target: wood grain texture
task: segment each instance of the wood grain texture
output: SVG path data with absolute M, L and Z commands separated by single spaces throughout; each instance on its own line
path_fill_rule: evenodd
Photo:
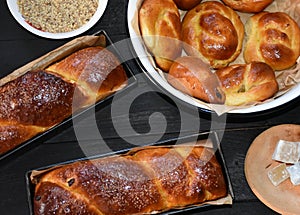
M 154 113 L 161 113 L 161 115 L 153 115 L 153 126 L 160 126 L 160 116 L 164 116 L 167 123 L 166 129 L 160 140 L 178 137 L 181 124 L 180 111 L 190 114 L 190 109 L 164 94 L 145 78 L 140 78 L 136 87 L 140 90 L 151 89 L 152 91 L 143 95 L 132 103 L 129 114 L 119 113 L 111 116 L 112 105 L 108 102 L 94 114 L 101 138 L 92 131 L 93 126 L 90 124 L 89 117 L 84 118 L 73 127 L 69 127 L 38 145 L 11 158 L 0 162 L 0 215 L 19 215 L 29 214 L 27 199 L 25 175 L 27 171 L 52 164 L 84 157 L 85 153 L 98 154 L 130 147 L 117 133 L 112 118 L 121 125 L 120 130 L 125 133 L 132 130 L 125 125 L 128 118 L 132 127 L 137 135 L 128 134 L 127 138 L 133 139 L 137 142 L 142 142 L 145 137 L 157 137 L 161 132 L 149 132 L 151 127 L 149 122 L 150 116 Z M 277 214 L 261 203 L 251 191 L 246 181 L 244 173 L 244 161 L 248 148 L 255 137 L 268 128 L 275 125 L 289 123 L 300 124 L 300 115 L 299 111 L 300 99 L 296 99 L 283 108 L 273 113 L 253 115 L 245 117 L 227 115 L 225 128 L 222 123 L 214 125 L 213 129 L 217 131 L 221 141 L 222 147 L 229 172 L 232 181 L 235 199 L 232 207 L 222 207 L 218 208 L 188 211 L 180 214 L 188 215 L 205 214 L 209 215 L 214 214 Z M 0 77 L 7 75 L 13 70 L 63 44 L 69 40 L 50 40 L 37 37 L 26 31 L 13 19 L 6 5 L 6 1 L 0 1 L 0 28 L 5 30 L 0 33 Z M 128 1 L 124 0 L 108 1 L 107 9 L 99 22 L 85 34 L 90 34 L 102 29 L 106 31 L 114 42 L 128 38 L 126 14 Z M 188 134 L 210 130 L 212 126 L 212 115 L 199 111 L 200 120 L 200 127 L 188 127 L 183 130 L 183 134 Z M 85 132 L 88 136 L 78 143 L 76 135 L 75 128 Z M 135 62 L 131 62 L 134 73 L 138 74 L 142 72 Z M 127 49 L 125 53 L 130 53 Z M 219 118 L 214 116 L 214 120 Z

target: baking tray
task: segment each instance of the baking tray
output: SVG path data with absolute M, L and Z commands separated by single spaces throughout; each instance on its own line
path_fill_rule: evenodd
M 115 54 L 121 63 L 125 70 L 128 78 L 128 82 L 126 86 L 118 91 L 108 96 L 103 99 L 101 99 L 94 104 L 84 109 L 82 109 L 74 113 L 69 117 L 68 117 L 60 123 L 51 128 L 44 132 L 39 134 L 17 146 L 13 149 L 7 152 L 0 155 L 0 161 L 3 162 L 23 154 L 26 151 L 32 148 L 63 131 L 67 128 L 72 126 L 72 120 L 76 118 L 77 119 L 83 119 L 88 116 L 95 113 L 93 112 L 99 110 L 110 102 L 116 93 L 121 94 L 130 89 L 137 84 L 137 80 L 134 74 L 132 69 L 122 56 L 121 53 L 114 44 L 106 32 L 101 30 L 92 35 L 99 36 L 104 36 L 106 41 L 106 46 L 108 50 Z
M 194 205 L 188 206 L 184 208 L 174 209 L 167 211 L 159 213 L 161 215 L 174 214 L 181 213 L 193 210 L 197 210 L 198 213 L 204 210 L 212 210 L 221 207 L 231 207 L 234 199 L 234 194 L 230 178 L 225 160 L 223 154 L 219 139 L 216 132 L 205 132 L 198 134 L 190 135 L 178 138 L 171 139 L 159 142 L 148 144 L 143 146 L 169 146 L 182 144 L 192 142 L 203 140 L 210 140 L 212 144 L 212 147 L 215 151 L 215 155 L 221 166 L 227 186 L 227 190 L 228 194 L 226 203 L 216 205 L 214 204 L 205 203 L 200 205 Z M 34 215 L 33 200 L 34 196 L 35 184 L 31 180 L 31 174 L 35 171 L 43 171 L 43 173 L 52 168 L 59 166 L 70 164 L 74 162 L 88 160 L 92 160 L 97 158 L 101 158 L 114 155 L 118 155 L 123 154 L 129 151 L 135 147 L 131 147 L 133 148 L 129 148 L 113 152 L 111 152 L 94 156 L 81 158 L 54 164 L 27 171 L 25 175 L 27 196 L 28 203 L 30 214 Z

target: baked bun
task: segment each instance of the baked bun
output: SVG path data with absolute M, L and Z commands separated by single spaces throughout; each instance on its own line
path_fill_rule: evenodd
M 273 2 L 273 0 L 222 0 L 225 4 L 235 10 L 242 12 L 255 13 L 260 12 Z
M 300 53 L 300 32 L 299 27 L 295 21 L 287 14 L 282 12 L 268 13 L 270 12 L 262 12 L 253 16 L 247 21 L 246 26 L 246 33 L 248 38 L 245 45 L 244 54 L 244 58 L 247 63 L 254 61 L 259 61 L 264 62 L 271 66 L 275 70 L 283 70 L 288 68 L 294 65 Z
M 248 64 L 242 64 L 232 65 L 222 69 L 217 70 L 215 74 L 219 77 L 224 93 L 225 91 L 226 99 L 225 104 L 230 106 L 243 105 L 259 102 L 263 101 L 273 96 L 278 90 L 278 84 L 276 80 L 275 74 L 272 68 L 266 64 L 262 62 L 253 62 Z
M 181 55 L 182 50 L 181 39 L 181 24 L 179 11 L 175 3 L 171 0 L 145 0 L 142 4 L 139 10 L 139 25 L 142 37 L 147 48 L 152 55 L 153 55 L 157 65 L 160 68 L 167 73 L 173 61 L 174 60 Z
M 214 68 L 221 68 L 226 66 L 237 58 L 241 51 L 244 37 L 244 26 L 236 12 L 219 2 L 209 1 L 207 2 L 201 3 L 191 10 L 187 12 L 183 20 L 182 28 L 183 46 L 188 55 L 197 56 L 199 57 Z
M 189 95 L 202 100 L 209 103 L 219 103 L 223 104 L 225 101 L 225 96 L 221 88 L 220 83 L 216 75 L 210 70 L 209 65 L 205 64 L 202 60 L 196 57 L 188 56 L 183 56 L 175 60 L 170 69 L 167 79 L 172 86 Z
M 191 9 L 200 3 L 203 0 L 174 0 L 175 3 L 179 9 L 184 10 L 189 10 Z

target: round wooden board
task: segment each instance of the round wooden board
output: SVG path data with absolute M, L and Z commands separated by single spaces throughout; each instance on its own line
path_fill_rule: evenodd
M 269 128 L 258 136 L 255 139 L 249 148 L 245 160 L 245 174 L 247 182 L 255 195 L 267 206 L 277 212 L 283 214 L 300 214 L 300 186 L 294 186 L 289 179 L 286 180 L 277 186 L 273 185 L 267 175 L 268 171 L 279 164 L 279 162 L 272 160 L 272 155 L 279 140 L 294 141 L 300 141 L 300 125 L 284 124 Z

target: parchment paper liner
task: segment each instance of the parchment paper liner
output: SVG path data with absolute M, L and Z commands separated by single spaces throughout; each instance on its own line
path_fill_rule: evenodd
M 89 47 L 98 46 L 106 47 L 110 50 L 109 46 L 111 42 L 108 36 L 104 31 L 99 31 L 94 35 L 84 36 L 76 38 L 65 44 L 53 50 L 34 60 L 15 70 L 11 73 L 0 80 L 0 86 L 1 86 L 21 76 L 29 71 L 40 69 L 45 69 L 50 65 L 60 60 L 81 49 Z M 125 81 L 118 86 L 117 86 L 110 92 L 105 94 L 97 99 L 93 100 L 88 104 L 73 111 L 73 115 L 69 116 L 62 121 L 54 125 L 50 128 L 37 134 L 29 139 L 17 145 L 8 151 L 0 155 L 0 160 L 5 158 L 13 154 L 27 145 L 31 145 L 35 142 L 45 134 L 48 134 L 56 130 L 66 122 L 71 118 L 69 117 L 75 117 L 81 115 L 85 110 L 89 110 L 89 107 L 95 107 L 99 106 L 101 102 L 106 100 L 106 98 L 115 92 L 119 91 L 123 89 L 128 86 L 129 81 Z M 119 53 L 114 53 L 121 63 L 121 59 L 119 59 Z M 112 50 L 118 51 L 112 46 Z M 131 76 L 130 70 L 127 75 Z
M 230 192 L 230 188 L 228 187 L 227 186 L 228 192 L 227 196 L 224 197 L 213 201 L 207 201 L 203 203 L 199 204 L 195 204 L 183 207 L 172 208 L 177 210 L 184 209 L 191 207 L 195 207 L 207 205 L 232 205 L 233 201 L 233 198 Z M 82 161 L 83 160 L 79 160 L 77 161 L 76 160 L 66 164 L 56 165 L 45 169 L 39 170 L 33 170 L 30 175 L 30 182 L 33 184 L 37 184 L 40 177 L 44 174 L 58 168 L 71 164 L 75 162 Z M 214 145 L 211 139 L 202 139 L 204 140 L 199 140 L 195 143 L 191 143 L 191 142 L 175 145 L 175 147 L 177 146 L 195 146 L 195 144 L 198 146 L 202 146 L 210 149 L 215 150 Z M 131 154 L 136 152 L 142 149 L 146 149 L 153 146 L 145 146 L 143 147 L 136 147 L 132 149 L 126 153 L 115 155 L 109 155 L 109 157 L 114 157 L 123 156 L 127 154 Z M 154 146 L 156 147 L 174 147 L 173 145 L 161 145 L 159 146 Z M 220 164 L 223 168 L 227 168 L 224 166 L 223 159 L 222 161 L 218 160 Z M 154 214 L 166 212 L 168 211 L 156 211 L 158 212 L 153 212 L 150 214 Z M 99 159 L 107 157 L 106 155 L 105 155 L 98 158 Z M 226 174 L 227 173 L 223 172 L 224 178 L 226 178 Z M 91 161 L 92 161 L 97 158 L 92 158 Z M 221 153 L 220 150 L 219 153 Z M 87 159 L 82 159 L 85 160 Z
M 193 97 L 191 97 L 193 100 L 205 106 L 214 111 L 219 115 L 226 113 L 233 110 L 249 108 L 249 107 L 269 102 L 282 95 L 300 82 L 300 56 L 299 56 L 296 64 L 292 68 L 280 71 L 275 71 L 276 78 L 279 85 L 279 90 L 273 97 L 266 100 L 262 102 L 253 103 L 242 106 L 230 106 L 214 104 L 210 104 Z M 300 0 L 274 0 L 274 2 L 267 7 L 264 11 L 275 12 L 284 12 L 290 15 L 298 24 L 300 27 Z M 143 0 L 137 0 L 136 9 L 133 20 L 131 20 L 131 24 L 136 33 L 138 37 L 141 37 L 141 33 L 139 29 L 138 13 L 138 9 L 142 5 Z M 141 43 L 142 43 L 147 54 L 149 60 L 153 66 L 156 71 L 160 74 L 163 79 L 167 82 L 166 77 L 167 74 L 165 73 L 157 67 L 153 58 L 144 45 L 142 39 L 140 39 Z M 237 12 L 240 17 L 241 21 L 245 24 L 248 19 L 254 14 L 248 13 Z M 235 61 L 228 65 L 239 64 L 244 64 L 245 62 L 243 58 L 243 48 L 240 54 Z M 186 12 L 179 10 L 182 19 Z M 245 37 L 243 41 L 243 47 L 247 40 L 247 36 L 245 32 Z M 186 55 L 183 49 L 182 56 Z M 204 0 L 201 2 L 210 1 L 208 0 Z M 219 0 L 213 0 L 221 2 L 223 2 Z
M 98 46 L 106 47 L 107 43 L 105 34 L 99 34 L 101 35 L 96 35 L 84 36 L 76 38 L 65 44 L 30 62 L 23 66 L 15 70 L 11 73 L 0 80 L 0 86 L 22 75 L 31 70 L 41 69 L 45 69 L 46 68 L 50 65 L 60 60 L 81 49 L 89 47 Z M 122 85 L 121 88 L 123 87 Z

